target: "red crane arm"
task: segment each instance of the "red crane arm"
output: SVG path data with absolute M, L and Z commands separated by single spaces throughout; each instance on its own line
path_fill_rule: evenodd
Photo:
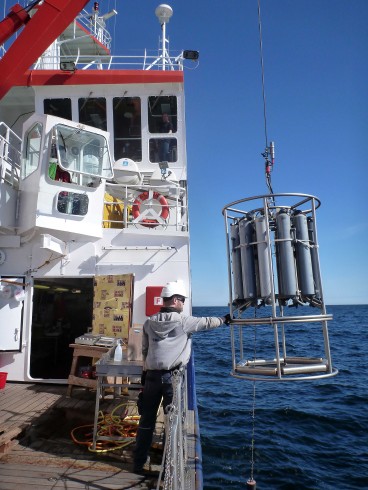
M 85 6 L 89 0 L 44 0 L 35 13 L 28 21 L 20 34 L 0 61 L 0 99 L 6 94 L 19 78 L 23 76 L 25 72 L 37 59 L 68 26 Z
M 10 10 L 9 14 L 0 22 L 0 46 L 7 41 L 19 28 L 30 20 L 28 13 L 20 4 L 15 4 Z

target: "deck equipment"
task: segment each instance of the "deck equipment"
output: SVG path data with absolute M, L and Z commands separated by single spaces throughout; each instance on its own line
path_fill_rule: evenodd
M 253 389 L 251 417 L 251 443 L 250 476 L 246 483 L 247 490 L 256 490 L 256 482 L 254 478 L 255 448 L 256 381 L 290 381 L 317 380 L 334 376 L 339 372 L 332 364 L 327 323 L 333 318 L 327 313 L 323 295 L 319 258 L 319 248 L 317 235 L 316 212 L 322 202 L 313 195 L 294 193 L 274 193 L 271 177 L 275 162 L 275 143 L 268 140 L 260 0 L 258 0 L 258 21 L 262 84 L 265 148 L 263 153 L 266 183 L 269 193 L 238 200 L 228 204 L 222 210 L 225 222 L 228 271 L 232 364 L 231 375 L 236 378 L 253 381 Z M 308 332 L 308 345 L 302 345 L 300 332 Z

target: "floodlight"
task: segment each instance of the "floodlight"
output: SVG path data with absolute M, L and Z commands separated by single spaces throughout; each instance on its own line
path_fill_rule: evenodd
M 63 71 L 70 71 L 74 72 L 76 68 L 75 65 L 76 64 L 72 61 L 62 61 L 64 62 L 60 62 L 60 70 Z
M 184 59 L 193 60 L 198 60 L 199 56 L 199 52 L 195 50 L 184 50 L 183 53 L 183 57 Z

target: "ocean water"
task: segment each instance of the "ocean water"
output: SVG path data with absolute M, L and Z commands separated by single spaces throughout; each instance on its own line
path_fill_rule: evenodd
M 368 305 L 349 306 L 328 306 L 327 312 L 333 314 L 333 321 L 328 322 L 330 345 L 333 364 L 340 371 L 337 376 L 325 380 L 290 382 L 255 382 L 230 377 L 231 362 L 230 334 L 226 325 L 213 331 L 196 333 L 193 337 L 198 404 L 203 458 L 204 490 L 244 490 L 251 474 L 252 458 L 252 409 L 255 402 L 253 465 L 253 476 L 257 484 L 257 490 L 341 490 L 368 489 L 368 378 L 367 374 L 368 354 Z M 293 326 L 292 332 L 287 331 L 287 339 L 291 338 L 288 354 L 309 353 L 310 357 L 321 354 L 323 347 L 319 324 Z M 270 347 L 273 342 L 273 327 L 258 326 L 256 330 L 257 353 Z M 227 308 L 217 307 L 193 307 L 194 316 L 221 316 L 228 312 Z M 255 328 L 249 328 L 249 345 L 254 345 Z

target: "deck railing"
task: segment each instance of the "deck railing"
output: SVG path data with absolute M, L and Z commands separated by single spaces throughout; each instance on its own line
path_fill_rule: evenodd
M 159 477 L 157 485 L 157 489 L 162 488 L 160 485 L 163 479 L 163 488 L 166 490 L 188 490 L 193 488 L 189 462 L 187 442 L 187 431 L 188 427 L 186 407 L 188 406 L 187 399 L 187 373 L 186 369 L 179 369 L 174 371 L 172 376 L 173 392 L 173 399 L 165 418 L 165 431 L 166 435 L 164 451 L 162 459 L 161 471 Z
M 100 70 L 163 70 L 164 64 L 167 71 L 183 71 L 183 61 L 182 52 L 177 52 L 176 56 L 171 56 L 164 59 L 156 53 L 146 51 L 142 54 L 134 54 L 122 56 L 102 55 L 96 55 L 92 60 L 90 55 L 59 55 L 59 63 L 68 62 L 74 62 L 75 69 L 82 70 L 94 69 Z M 34 70 L 41 69 L 45 66 L 51 66 L 55 61 L 55 55 L 44 54 L 37 61 L 33 68 Z
M 105 22 L 102 16 L 83 10 L 65 32 L 62 38 L 55 42 L 56 50 L 46 51 L 35 63 L 32 69 L 34 70 L 60 66 L 60 63 L 67 62 L 74 62 L 75 69 L 82 70 L 92 69 L 101 70 L 121 70 L 125 69 L 148 70 L 168 70 L 183 71 L 183 51 L 173 51 L 169 54 L 167 49 L 163 55 L 162 46 L 157 50 L 153 50 L 141 52 L 133 51 L 129 54 L 125 56 L 112 56 L 108 54 L 85 55 L 77 54 L 65 54 L 68 50 L 68 43 L 73 43 L 80 38 L 96 39 L 100 45 L 105 46 L 107 53 L 111 47 L 112 38 L 105 26 Z M 0 58 L 5 55 L 8 48 L 11 44 L 11 41 L 7 41 L 4 45 L 0 46 Z M 27 5 L 28 1 L 20 1 L 23 6 Z M 64 53 L 59 52 L 62 45 L 64 49 Z M 18 33 L 13 36 L 16 37 Z
M 111 43 L 111 36 L 105 27 L 104 21 L 100 19 L 97 15 L 93 15 L 85 10 L 83 10 L 74 22 L 74 26 L 77 21 L 80 24 L 98 40 L 102 44 L 107 48 L 110 49 Z
M 19 187 L 20 168 L 21 158 L 21 138 L 4 123 L 0 121 L 0 182 L 6 182 L 15 188 Z
M 158 50 L 153 50 L 149 51 L 145 50 L 143 54 L 138 54 L 132 51 L 131 54 L 123 56 L 112 56 L 108 54 L 84 55 L 79 53 L 74 55 L 62 53 L 58 55 L 58 63 L 69 62 L 74 62 L 75 69 L 84 70 L 90 69 L 103 70 L 121 70 L 125 69 L 148 70 L 168 70 L 183 71 L 183 53 L 178 51 L 175 55 L 171 55 L 166 51 L 164 56 L 163 54 L 162 47 Z M 96 40 L 110 51 L 112 37 L 105 27 L 105 23 L 102 17 L 83 10 L 73 23 L 73 30 L 68 30 L 69 39 L 65 37 L 65 32 L 63 39 L 55 43 L 60 46 L 63 45 L 65 51 L 68 52 L 68 42 L 74 42 L 82 37 L 89 37 Z M 55 62 L 55 53 L 51 54 L 46 52 L 38 59 L 33 69 L 41 69 L 52 66 Z M 83 28 L 83 35 L 78 30 L 78 26 Z
M 171 231 L 188 231 L 188 214 L 186 202 L 186 189 L 182 187 L 174 185 L 170 186 L 166 185 L 159 186 L 143 185 L 133 185 L 129 186 L 120 184 L 114 184 L 108 183 L 106 186 L 106 192 L 104 206 L 103 228 L 134 228 L 160 231 L 164 229 Z M 159 197 L 164 197 L 166 204 L 161 203 Z

